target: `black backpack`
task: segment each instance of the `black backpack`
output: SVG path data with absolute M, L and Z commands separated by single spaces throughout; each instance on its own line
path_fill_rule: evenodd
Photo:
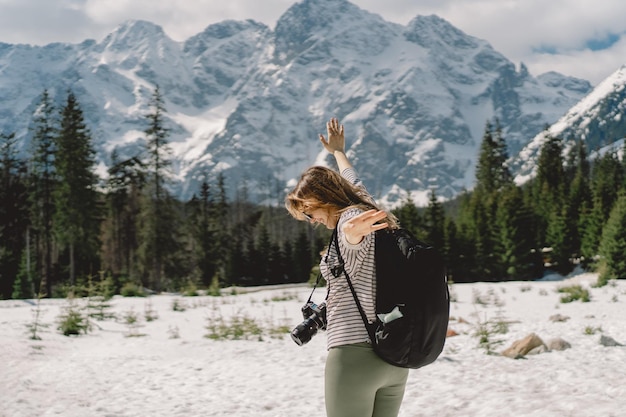
M 345 275 L 370 338 L 375 352 L 385 361 L 399 367 L 416 369 L 434 362 L 442 351 L 445 343 L 449 317 L 449 295 L 445 265 L 442 258 L 436 249 L 418 240 L 407 229 L 385 229 L 375 232 L 375 257 L 377 281 L 376 288 L 376 322 L 369 323 L 359 301 L 351 281 L 343 266 L 343 259 L 339 250 L 337 231 L 334 232 L 334 243 L 339 260 L 341 272 Z

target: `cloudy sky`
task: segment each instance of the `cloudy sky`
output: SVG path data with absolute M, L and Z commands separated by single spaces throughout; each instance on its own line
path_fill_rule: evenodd
M 596 84 L 626 63 L 626 0 L 354 0 L 350 1 L 364 9 L 379 14 L 389 21 L 406 25 L 414 16 L 435 14 L 445 19 L 468 34 L 489 41 L 493 47 L 517 64 L 524 61 L 534 76 L 550 70 L 586 79 Z M 252 19 L 265 23 L 273 29 L 277 19 L 297 0 L 0 0 L 0 42 L 42 45 L 53 42 L 68 42 L 77 43 L 88 38 L 100 41 L 119 24 L 130 19 L 145 19 L 160 25 L 172 39 L 181 41 L 201 31 L 210 24 L 227 19 Z

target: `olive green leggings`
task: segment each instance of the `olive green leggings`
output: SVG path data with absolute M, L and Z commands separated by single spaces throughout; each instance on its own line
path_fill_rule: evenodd
M 387 363 L 378 357 L 369 344 L 365 343 L 359 343 L 331 348 L 328 353 L 325 370 L 325 398 L 327 417 L 393 417 L 398 415 L 403 396 L 408 375 L 408 369 L 397 367 Z

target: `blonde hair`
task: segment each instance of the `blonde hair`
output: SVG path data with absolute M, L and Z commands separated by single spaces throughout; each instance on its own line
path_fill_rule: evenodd
M 366 192 L 351 183 L 334 170 L 320 166 L 314 166 L 305 171 L 292 191 L 286 196 L 285 205 L 291 216 L 299 220 L 307 220 L 302 212 L 323 209 L 338 215 L 351 208 L 358 208 L 364 211 L 372 209 L 381 210 Z M 396 217 L 387 212 L 387 216 L 384 221 L 388 223 L 390 228 L 397 228 L 397 222 Z

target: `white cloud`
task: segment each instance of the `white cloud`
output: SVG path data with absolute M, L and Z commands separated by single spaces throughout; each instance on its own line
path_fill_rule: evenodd
M 626 37 L 626 3 L 622 0 L 478 0 L 364 0 L 352 0 L 353 3 L 366 10 L 379 14 L 389 21 L 405 24 L 418 15 L 437 14 L 468 34 L 489 41 L 494 48 L 516 63 L 525 62 L 534 75 L 550 70 L 588 79 L 595 84 L 626 62 L 624 39 L 605 50 L 589 51 L 585 46 L 592 39 L 604 39 L 609 33 Z M 183 40 L 201 31 L 210 24 L 229 19 L 241 20 L 252 19 L 262 22 L 273 28 L 278 19 L 296 0 L 187 0 L 178 2 L 157 0 L 0 0 L 0 41 L 14 43 L 79 42 L 87 38 L 101 39 L 118 25 L 129 19 L 149 20 L 163 27 L 166 33 L 175 40 Z M 538 52 L 540 48 L 549 48 L 555 53 L 549 54 Z
M 404 24 L 417 15 L 437 14 L 468 34 L 489 41 L 494 48 L 516 63 L 525 62 L 534 76 L 550 70 L 587 79 L 596 84 L 626 62 L 626 56 L 623 45 L 626 40 L 626 3 L 622 0 L 531 0 L 429 0 L 417 2 L 410 0 L 389 0 L 382 2 L 375 0 L 355 0 L 354 3 L 367 10 L 380 14 L 389 20 Z M 591 40 L 603 39 L 610 34 L 622 35 L 622 40 L 606 50 L 594 51 L 586 49 L 586 44 Z M 544 46 L 554 50 L 554 55 L 536 51 Z
M 273 26 L 275 22 L 294 2 L 293 0 L 265 0 L 261 2 L 254 0 L 221 1 L 211 0 L 187 0 L 178 2 L 168 1 L 142 0 L 86 0 L 85 13 L 92 20 L 99 23 L 114 26 L 126 20 L 133 19 L 141 19 L 151 21 L 162 26 L 166 33 L 175 40 L 184 40 L 202 31 L 210 24 L 229 19 L 239 20 L 252 19 Z

